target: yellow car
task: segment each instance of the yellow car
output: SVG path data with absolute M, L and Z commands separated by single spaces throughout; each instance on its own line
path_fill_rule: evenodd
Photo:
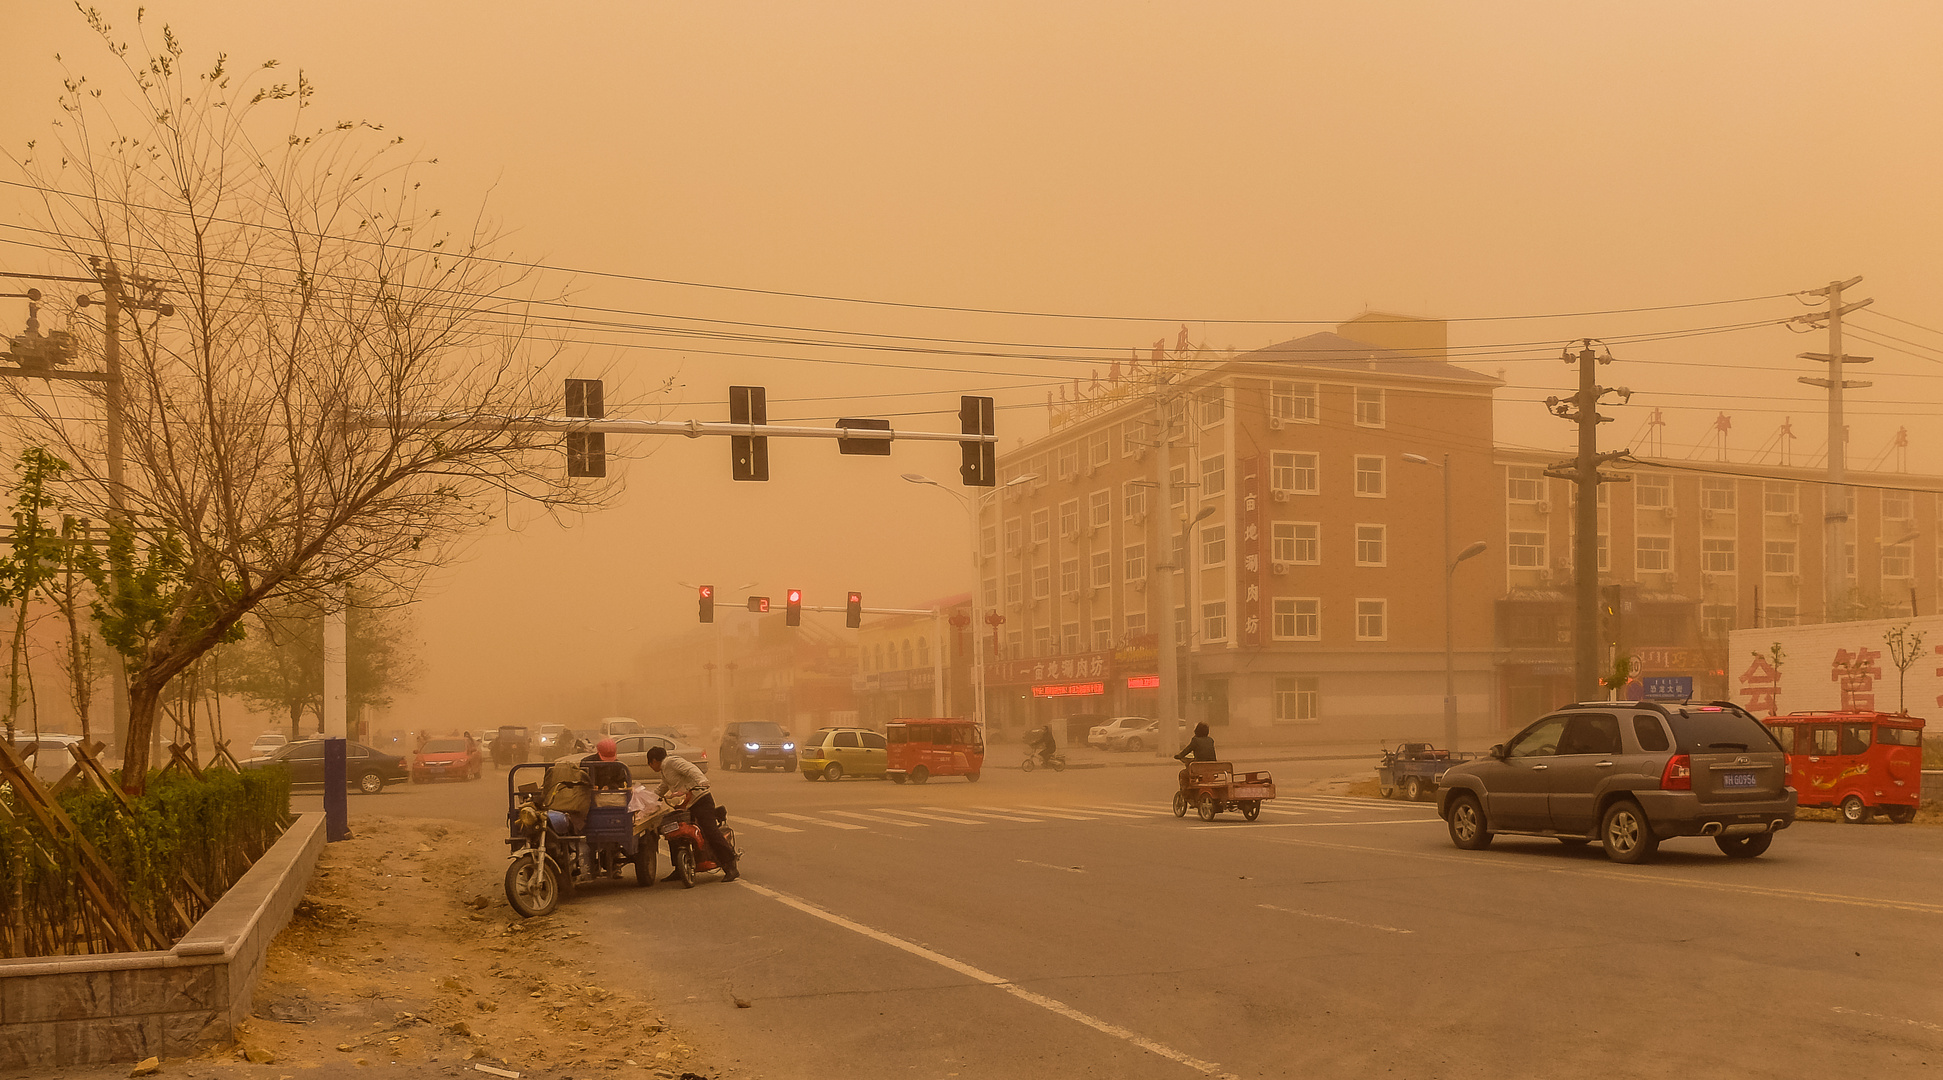
M 886 740 L 883 734 L 868 729 L 844 727 L 819 729 L 806 739 L 798 751 L 799 767 L 806 780 L 838 780 L 846 776 L 885 778 L 887 766 Z

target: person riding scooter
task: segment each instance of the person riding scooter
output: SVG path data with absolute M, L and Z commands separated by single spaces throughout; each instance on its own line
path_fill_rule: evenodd
M 1037 752 L 1042 764 L 1048 767 L 1052 767 L 1057 750 L 1056 739 L 1049 724 L 1034 730 L 1029 736 L 1027 743 L 1029 751 Z
M 738 879 L 734 847 L 722 834 L 713 798 L 705 775 L 693 764 L 680 757 L 668 754 L 665 747 L 657 745 L 646 750 L 647 766 L 663 778 L 657 792 L 665 804 L 689 810 L 691 822 L 700 832 L 716 864 L 723 869 L 725 883 Z M 674 880 L 680 876 L 678 869 L 662 880 Z
M 1190 759 L 1194 761 L 1213 761 L 1218 760 L 1215 746 L 1210 734 L 1209 726 L 1205 723 L 1200 723 L 1195 726 L 1193 736 L 1185 747 L 1173 757 L 1186 765 Z M 1179 774 L 1180 785 L 1185 788 L 1188 783 L 1189 771 L 1185 766 Z

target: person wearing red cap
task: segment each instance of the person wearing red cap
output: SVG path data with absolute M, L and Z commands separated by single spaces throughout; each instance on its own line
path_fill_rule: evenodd
M 599 741 L 594 752 L 581 760 L 588 775 L 589 782 L 595 789 L 610 788 L 626 789 L 632 781 L 626 765 L 617 761 L 617 743 L 610 737 Z

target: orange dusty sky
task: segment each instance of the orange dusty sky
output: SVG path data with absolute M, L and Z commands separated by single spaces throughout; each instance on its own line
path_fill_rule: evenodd
M 1329 326 L 1368 308 L 1447 318 L 1468 363 L 1506 378 L 1497 418 L 1500 443 L 1557 447 L 1569 432 L 1535 403 L 1573 377 L 1555 357 L 1566 338 L 1664 334 L 1792 316 L 1803 309 L 1785 294 L 1861 273 L 1875 308 L 1854 317 L 1848 351 L 1878 356 L 1852 400 L 1851 461 L 1866 466 L 1906 424 L 1914 469 L 1943 470 L 1943 198 L 1943 6 L 1905 3 L 978 3 L 417 3 L 178 0 L 149 6 L 201 58 L 225 50 L 242 66 L 275 57 L 318 83 L 320 113 L 379 122 L 437 160 L 440 202 L 501 221 L 513 256 L 557 268 L 542 277 L 609 319 L 694 333 L 575 331 L 587 371 L 608 373 L 610 413 L 725 419 L 728 384 L 766 385 L 772 421 L 894 415 L 896 424 L 950 430 L 961 390 L 993 391 L 1007 438 L 1043 431 L 1045 388 L 1188 327 L 1193 341 L 1247 349 Z M 428 671 L 395 722 L 476 727 L 646 708 L 637 691 L 642 645 L 694 618 L 682 580 L 806 587 L 815 603 L 858 587 L 872 603 L 913 605 L 969 585 L 963 518 L 953 499 L 897 480 L 903 470 L 954 477 L 955 447 L 902 444 L 891 459 L 840 458 L 828 444 L 772 444 L 772 482 L 731 485 L 723 443 L 669 439 L 626 465 L 626 491 L 609 511 L 560 524 L 512 511 L 427 588 L 418 612 Z M 1826 339 L 1772 326 L 1619 345 L 1605 380 L 1637 391 L 1607 438 L 1624 445 L 1654 406 L 1667 411 L 1667 454 L 1684 456 L 1720 411 L 1734 416 L 1730 448 L 1748 455 L 1793 415 L 1797 463 L 1820 453 L 1817 397 L 1794 381 Z M 0 145 L 14 153 L 55 119 L 59 52 L 78 70 L 99 70 L 103 56 L 71 8 L 41 0 L 0 0 L 10 59 L 0 70 Z M 828 331 L 1007 343 L 912 350 L 802 345 L 803 329 L 764 332 L 784 341 L 725 340 L 721 322 L 725 320 Z M 0 270 L 52 270 L 18 230 L 0 229 Z M 0 222 L 25 223 L 13 193 L 0 195 Z M 1045 313 L 995 316 L 895 304 Z M 132 29 L 132 5 L 109 3 L 109 17 Z M 0 307 L 0 328 L 17 333 L 20 311 Z M 842 304 L 774 292 L 895 302 Z

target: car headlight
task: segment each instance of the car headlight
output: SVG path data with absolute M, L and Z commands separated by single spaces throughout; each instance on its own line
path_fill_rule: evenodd
M 791 751 L 795 749 L 794 743 L 783 743 L 782 749 L 786 751 Z
M 745 743 L 745 750 L 755 751 L 760 749 L 759 744 L 751 743 Z

